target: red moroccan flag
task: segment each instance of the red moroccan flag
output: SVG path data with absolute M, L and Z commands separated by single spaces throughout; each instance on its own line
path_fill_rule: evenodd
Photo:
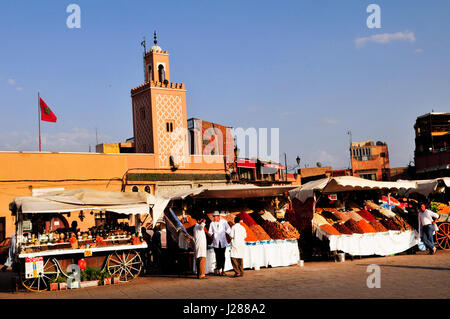
M 57 118 L 51 110 L 44 101 L 40 98 L 41 120 L 43 121 L 54 122 L 58 121 L 57 120 Z

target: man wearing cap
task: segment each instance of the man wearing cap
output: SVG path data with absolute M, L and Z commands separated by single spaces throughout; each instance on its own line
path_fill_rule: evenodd
M 245 238 L 248 237 L 242 221 L 239 216 L 236 216 L 234 220 L 235 224 L 231 229 L 231 235 L 230 233 L 231 241 L 231 247 L 230 254 L 232 266 L 235 273 L 234 277 L 241 277 L 244 275 L 243 266 L 243 260 L 245 252 Z
M 218 210 L 213 213 L 213 222 L 211 222 L 210 226 L 208 231 L 209 235 L 213 237 L 212 246 L 214 249 L 216 260 L 216 270 L 218 275 L 224 276 L 225 274 L 224 270 L 225 264 L 225 251 L 228 243 L 226 238 L 226 234 L 230 235 L 231 231 L 230 227 L 226 221 L 220 217 Z

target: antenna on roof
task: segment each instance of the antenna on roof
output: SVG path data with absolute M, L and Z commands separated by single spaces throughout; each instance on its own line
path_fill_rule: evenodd
M 143 63 L 144 77 L 144 81 L 146 81 L 145 72 L 146 72 L 145 67 L 145 63 L 146 47 L 146 40 L 144 35 L 143 40 L 141 43 L 141 47 L 142 45 L 144 49 L 143 58 Z
M 157 44 L 157 40 L 156 29 L 154 32 L 154 43 L 156 47 Z

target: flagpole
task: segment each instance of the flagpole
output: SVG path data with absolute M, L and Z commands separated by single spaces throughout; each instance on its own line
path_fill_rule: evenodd
M 39 152 L 41 152 L 41 137 L 40 120 L 40 94 L 38 91 L 38 115 L 39 131 Z

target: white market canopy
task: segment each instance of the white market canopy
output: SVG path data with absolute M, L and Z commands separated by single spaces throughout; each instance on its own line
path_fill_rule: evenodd
M 413 189 L 417 188 L 417 183 L 414 181 L 404 181 L 390 182 L 374 181 L 352 176 L 344 176 L 338 177 L 326 178 L 309 182 L 289 192 L 291 199 L 295 198 L 303 202 L 309 198 L 314 197 L 314 192 L 318 191 L 322 193 L 333 193 L 347 191 L 370 190 L 388 190 L 393 191 Z
M 417 188 L 411 191 L 412 192 L 418 193 L 427 196 L 432 193 L 437 193 L 444 192 L 445 187 L 450 187 L 450 177 L 441 177 L 441 178 L 422 180 L 414 180 L 409 182 L 416 182 L 417 184 Z M 404 182 L 407 180 L 398 180 L 398 182 Z
M 252 185 L 231 185 L 229 186 L 224 186 L 202 187 L 178 191 L 164 196 L 166 196 L 172 200 L 183 199 L 189 196 L 196 198 L 213 198 L 217 199 L 236 198 L 244 198 L 267 197 L 279 195 L 287 192 L 297 187 L 298 186 L 269 186 L 263 187 Z
M 176 191 L 176 192 L 165 194 L 163 198 L 158 198 L 155 207 L 159 206 L 158 209 L 153 208 L 153 221 L 154 225 L 162 216 L 165 208 L 170 201 L 184 199 L 188 197 L 197 198 L 212 198 L 216 199 L 239 198 L 246 198 L 269 197 L 283 194 L 297 187 L 298 186 L 271 186 L 261 187 L 253 185 L 231 185 L 229 186 L 224 186 L 200 187 Z
M 38 196 L 24 197 L 16 197 L 13 202 L 18 210 L 24 213 L 60 213 L 83 210 L 101 210 L 114 212 L 122 214 L 149 214 L 150 210 L 150 205 L 155 205 L 157 201 L 154 196 L 145 192 L 118 192 L 102 191 L 87 189 L 77 189 L 73 190 L 66 190 L 49 192 Z

